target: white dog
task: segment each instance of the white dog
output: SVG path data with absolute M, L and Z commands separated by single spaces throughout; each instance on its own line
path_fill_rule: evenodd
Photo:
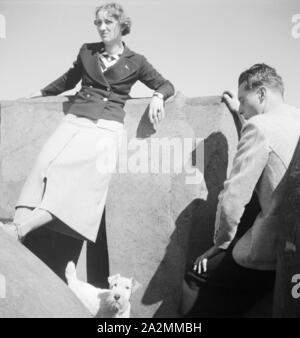
M 66 269 L 65 274 L 69 287 L 76 295 L 94 317 L 101 318 L 129 318 L 131 309 L 130 300 L 131 294 L 141 285 L 133 278 L 125 278 L 120 276 L 119 274 L 109 277 L 108 280 L 110 287 L 109 289 L 103 289 L 97 288 L 90 284 L 77 279 L 75 264 L 72 262 L 68 262 Z

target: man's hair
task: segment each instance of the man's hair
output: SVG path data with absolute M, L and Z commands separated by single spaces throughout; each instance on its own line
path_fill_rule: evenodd
M 277 73 L 275 69 L 263 63 L 260 64 L 256 64 L 247 70 L 241 73 L 239 77 L 238 83 L 239 87 L 242 83 L 246 82 L 245 90 L 251 90 L 257 88 L 261 86 L 265 86 L 273 89 L 277 89 L 281 94 L 283 98 L 284 92 L 284 85 L 281 77 Z
M 121 5 L 118 4 L 114 2 L 112 2 L 100 6 L 96 8 L 95 12 L 95 16 L 97 20 L 97 16 L 100 11 L 105 11 L 107 12 L 109 16 L 113 17 L 120 23 L 121 27 L 122 34 L 123 36 L 129 34 L 131 29 L 131 19 L 125 15 L 125 13 Z

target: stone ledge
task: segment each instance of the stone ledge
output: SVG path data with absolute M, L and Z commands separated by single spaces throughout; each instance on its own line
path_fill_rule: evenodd
M 133 139 L 140 145 L 150 142 L 151 137 L 164 138 L 182 138 L 203 139 L 202 143 L 194 148 L 189 155 L 189 159 L 204 157 L 204 163 L 197 162 L 193 165 L 204 174 L 204 180 L 201 185 L 185 185 L 186 173 L 172 174 L 115 174 L 112 179 L 106 205 L 106 227 L 110 274 L 120 273 L 126 276 L 134 276 L 143 286 L 132 297 L 132 317 L 179 317 L 178 310 L 182 279 L 186 262 L 192 259 L 211 245 L 218 194 L 221 190 L 231 165 L 237 142 L 237 135 L 232 116 L 221 102 L 220 96 L 188 98 L 179 92 L 166 103 L 166 118 L 155 129 L 148 120 L 146 110 L 150 98 L 131 99 L 125 105 L 126 115 L 124 122 L 129 141 Z M 12 218 L 14 205 L 26 178 L 42 146 L 61 120 L 63 113 L 63 104 L 69 101 L 68 97 L 45 97 L 27 100 L 1 101 L 0 178 L 0 218 Z M 85 257 L 81 262 L 86 265 Z M 101 240 L 97 245 L 102 246 Z

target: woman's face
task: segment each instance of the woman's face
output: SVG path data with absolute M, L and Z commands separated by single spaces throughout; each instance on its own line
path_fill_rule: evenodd
M 121 28 L 120 24 L 114 17 L 110 16 L 109 15 L 107 11 L 99 11 L 96 18 L 95 23 L 97 27 L 98 32 L 102 41 L 106 44 L 110 44 L 121 40 L 122 38 Z

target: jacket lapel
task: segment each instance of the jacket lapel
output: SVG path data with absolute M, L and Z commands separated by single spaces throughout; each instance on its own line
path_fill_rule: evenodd
M 124 44 L 124 51 L 117 62 L 103 73 L 100 66 L 99 55 L 104 49 L 104 44 L 101 42 L 99 43 L 88 44 L 85 53 L 83 53 L 82 58 L 84 66 L 89 75 L 94 81 L 106 86 L 108 86 L 111 84 L 116 83 L 125 78 L 135 73 L 138 69 L 138 65 L 131 61 L 130 57 L 136 54 L 133 52 Z
M 117 62 L 112 66 L 107 69 L 104 73 L 104 75 L 106 79 L 109 83 L 116 83 L 126 78 L 134 73 L 138 70 L 138 66 L 133 62 L 130 60 L 131 56 L 135 55 L 125 44 L 124 47 L 124 51 Z
M 110 85 L 109 84 L 106 79 L 102 72 L 99 62 L 99 60 L 98 53 L 102 51 L 104 47 L 103 43 L 95 43 L 93 44 L 88 44 L 85 53 L 83 53 L 82 58 L 83 63 L 84 67 L 88 73 L 89 75 L 94 81 L 106 86 Z

